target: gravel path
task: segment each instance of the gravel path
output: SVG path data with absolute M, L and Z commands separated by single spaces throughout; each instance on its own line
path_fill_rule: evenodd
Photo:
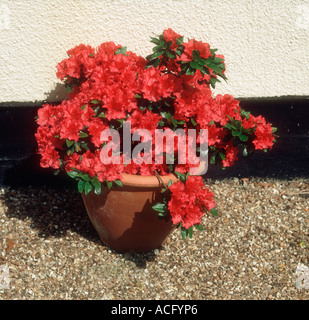
M 252 178 L 248 179 L 228 178 L 208 182 L 216 196 L 217 209 L 220 213 L 218 217 L 210 216 L 204 218 L 204 231 L 195 231 L 192 240 L 183 241 L 178 230 L 173 233 L 163 248 L 144 254 L 118 254 L 101 243 L 87 216 L 80 195 L 73 190 L 48 187 L 2 187 L 0 199 L 0 266 L 8 266 L 10 280 L 9 287 L 2 288 L 0 283 L 0 300 L 19 299 L 27 300 L 48 299 L 155 299 L 159 300 L 168 299 L 230 299 L 271 299 L 275 300 L 292 299 L 309 299 L 309 282 L 300 288 L 296 287 L 296 270 L 299 265 L 309 267 L 309 178 L 296 178 L 288 180 Z

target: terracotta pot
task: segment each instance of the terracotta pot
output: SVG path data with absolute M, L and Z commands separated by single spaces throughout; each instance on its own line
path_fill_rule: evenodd
M 144 252 L 160 247 L 168 236 L 174 229 L 170 220 L 159 218 L 157 214 L 151 207 L 162 199 L 160 189 L 162 184 L 157 176 L 143 176 L 123 174 L 123 187 L 113 188 L 110 190 L 104 189 L 100 196 L 91 191 L 88 195 L 82 194 L 83 200 L 90 219 L 100 238 L 105 245 L 119 252 Z M 173 174 L 161 177 L 165 184 L 168 184 L 169 180 L 177 181 L 177 179 Z

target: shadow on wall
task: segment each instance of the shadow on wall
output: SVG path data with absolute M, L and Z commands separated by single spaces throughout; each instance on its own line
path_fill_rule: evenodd
M 49 103 L 58 103 L 63 100 L 67 99 L 68 95 L 65 87 L 64 84 L 60 83 L 57 83 L 54 89 L 47 93 L 44 93 L 46 97 L 46 101 Z

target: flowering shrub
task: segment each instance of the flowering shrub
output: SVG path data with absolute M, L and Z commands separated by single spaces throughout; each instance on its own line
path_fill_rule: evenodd
M 255 150 L 271 149 L 275 139 L 275 129 L 261 116 L 256 117 L 241 108 L 238 101 L 229 95 L 218 95 L 214 97 L 211 90 L 222 79 L 226 80 L 224 57 L 206 43 L 192 39 L 185 42 L 184 37 L 167 28 L 159 37 L 151 37 L 151 42 L 155 45 L 152 54 L 144 58 L 112 42 L 105 42 L 95 49 L 88 45 L 81 44 L 67 51 L 68 57 L 57 65 L 57 77 L 63 81 L 69 93 L 68 98 L 57 105 L 45 104 L 38 111 L 36 136 L 42 167 L 50 167 L 58 171 L 63 170 L 78 181 L 78 190 L 87 194 L 92 190 L 99 195 L 102 186 L 111 187 L 122 186 L 122 174 L 155 175 L 165 175 L 173 173 L 179 178 L 179 182 L 164 187 L 164 201 L 153 207 L 161 215 L 169 215 L 173 224 L 180 227 L 183 237 L 192 236 L 193 225 L 201 230 L 201 218 L 205 211 L 216 215 L 214 196 L 205 185 L 201 176 L 189 175 L 189 169 L 194 166 L 189 161 L 182 163 L 175 161 L 171 164 L 167 160 L 169 152 L 163 152 L 164 162 L 137 163 L 133 162 L 127 164 L 124 160 L 125 154 L 120 152 L 120 163 L 105 164 L 101 161 L 100 152 L 106 146 L 108 141 L 103 141 L 101 134 L 105 129 L 123 130 L 124 122 L 130 122 L 132 133 L 140 128 L 148 130 L 154 141 L 156 128 L 174 131 L 181 129 L 187 133 L 191 128 L 196 130 L 196 140 L 198 145 L 200 129 L 208 129 L 209 164 L 219 164 L 223 168 L 232 166 L 240 154 L 246 156 Z M 178 144 L 174 145 L 174 160 L 180 150 Z M 132 148 L 139 143 L 132 140 Z M 151 154 L 155 153 L 155 146 L 152 146 Z

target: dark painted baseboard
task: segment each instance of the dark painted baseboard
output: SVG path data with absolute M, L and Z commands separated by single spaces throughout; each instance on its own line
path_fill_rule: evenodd
M 252 176 L 284 178 L 301 177 L 309 178 L 309 98 L 295 98 L 276 99 L 239 99 L 242 107 L 255 115 L 261 114 L 278 129 L 277 133 L 280 137 L 270 153 L 258 152 L 248 158 L 240 158 L 234 166 L 223 171 L 219 168 L 210 166 L 206 176 L 218 179 L 226 177 L 248 177 Z M 72 180 L 62 176 L 54 176 L 51 170 L 39 168 L 39 157 L 36 153 L 36 142 L 34 136 L 36 129 L 36 124 L 34 120 L 38 107 L 0 107 L 0 183 L 13 186 L 36 185 L 73 185 Z

